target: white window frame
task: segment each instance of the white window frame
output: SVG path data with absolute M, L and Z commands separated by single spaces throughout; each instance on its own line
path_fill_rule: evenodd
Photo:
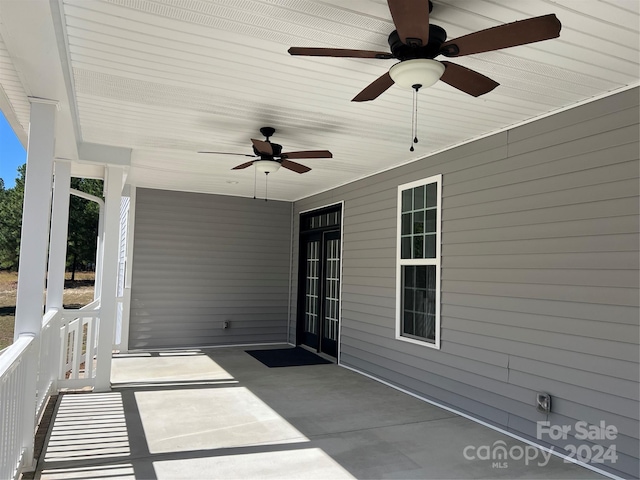
M 440 270 L 441 256 L 441 228 L 442 174 L 429 177 L 398 186 L 397 201 L 397 223 L 396 289 L 396 339 L 402 341 L 440 350 L 441 308 L 440 304 L 441 298 L 441 274 Z M 411 259 L 401 259 L 401 241 L 402 233 L 401 229 L 402 213 L 402 193 L 406 190 L 433 183 L 437 184 L 436 231 L 436 249 L 435 258 Z M 435 265 L 436 275 L 435 336 L 434 343 L 402 335 L 402 304 L 403 300 L 402 283 L 402 266 L 410 266 L 413 265 Z

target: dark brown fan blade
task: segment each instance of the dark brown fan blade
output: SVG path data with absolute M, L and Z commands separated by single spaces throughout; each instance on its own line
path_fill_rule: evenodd
M 331 158 L 333 157 L 331 152 L 327 150 L 317 150 L 315 151 L 303 151 L 282 153 L 281 158 L 286 159 L 295 159 L 318 158 Z
M 251 139 L 252 142 L 257 151 L 264 155 L 271 156 L 273 155 L 273 150 L 271 145 L 269 142 L 255 139 Z
M 388 0 L 388 4 L 396 29 L 401 41 L 407 45 L 426 46 L 429 41 L 429 0 Z
M 357 96 L 351 100 L 355 102 L 360 102 L 373 100 L 384 92 L 395 83 L 388 72 L 381 76 L 373 82 L 360 92 Z
M 305 173 L 311 170 L 312 169 L 306 166 L 289 160 L 283 159 L 281 163 L 281 166 L 285 168 L 300 174 Z
M 244 154 L 236 153 L 223 152 L 211 151 L 199 151 L 196 153 L 207 154 L 212 154 L 229 155 L 240 156 L 251 157 L 255 157 L 255 155 Z
M 475 32 L 446 42 L 441 47 L 440 53 L 448 57 L 454 57 L 490 51 L 547 40 L 558 37 L 561 29 L 561 23 L 554 14 L 547 15 L 510 23 Z
M 234 170 L 239 169 L 243 169 L 248 167 L 252 165 L 253 163 L 253 161 L 249 161 L 249 162 L 244 163 L 232 168 Z
M 375 51 L 365 50 L 342 49 L 332 48 L 316 48 L 296 47 L 292 47 L 287 51 L 292 55 L 315 56 L 340 57 L 369 58 L 386 59 L 394 58 L 391 53 Z
M 464 92 L 476 97 L 489 92 L 499 85 L 497 82 L 475 71 L 459 65 L 445 61 L 442 61 L 446 68 L 440 80 Z

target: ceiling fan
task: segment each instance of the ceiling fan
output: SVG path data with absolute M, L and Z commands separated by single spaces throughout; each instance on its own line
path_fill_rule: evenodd
M 387 0 L 393 21 L 396 28 L 388 37 L 391 53 L 378 51 L 325 48 L 292 47 L 287 51 L 292 55 L 389 59 L 395 58 L 401 61 L 361 91 L 351 101 L 360 102 L 373 100 L 396 83 L 416 91 L 420 88 L 430 86 L 440 80 L 459 90 L 476 97 L 489 92 L 500 84 L 475 71 L 451 62 L 434 60 L 439 54 L 449 58 L 485 52 L 541 41 L 558 37 L 561 27 L 561 23 L 554 14 L 545 15 L 490 28 L 466 35 L 447 41 L 446 31 L 437 25 L 429 23 L 429 15 L 433 6 L 430 0 Z
M 275 129 L 271 127 L 263 127 L 259 130 L 265 137 L 264 141 L 255 139 L 251 139 L 253 146 L 254 155 L 246 154 L 206 151 L 197 152 L 199 153 L 231 155 L 239 155 L 254 158 L 253 160 L 243 163 L 232 168 L 232 170 L 237 170 L 246 168 L 252 165 L 256 165 L 256 169 L 267 174 L 277 171 L 281 166 L 287 169 L 300 174 L 305 173 L 311 170 L 309 167 L 289 160 L 292 159 L 332 158 L 332 153 L 327 150 L 299 151 L 295 152 L 282 152 L 282 146 L 278 144 L 270 142 L 269 138 L 275 133 Z

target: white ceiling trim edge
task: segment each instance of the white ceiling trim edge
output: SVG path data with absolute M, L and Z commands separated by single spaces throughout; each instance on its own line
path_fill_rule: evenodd
M 72 70 L 66 25 L 63 14 L 63 0 L 50 0 L 51 13 L 54 35 L 59 54 L 64 84 L 66 90 L 72 125 L 75 136 L 76 143 L 79 144 L 83 141 L 79 120 L 78 108 L 76 101 L 76 90 Z

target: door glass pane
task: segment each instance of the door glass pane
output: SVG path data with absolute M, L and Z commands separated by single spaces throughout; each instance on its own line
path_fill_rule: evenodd
M 323 336 L 327 339 L 337 341 L 339 314 L 339 264 L 340 260 L 339 253 L 339 239 L 332 239 L 326 241 L 326 253 L 325 270 L 326 274 L 325 283 L 325 301 L 324 305 L 325 309 L 323 327 Z
M 305 323 L 304 328 L 306 332 L 317 333 L 318 325 L 318 313 L 319 261 L 319 241 L 312 241 L 307 243 L 306 264 L 306 280 L 307 290 L 305 293 Z

